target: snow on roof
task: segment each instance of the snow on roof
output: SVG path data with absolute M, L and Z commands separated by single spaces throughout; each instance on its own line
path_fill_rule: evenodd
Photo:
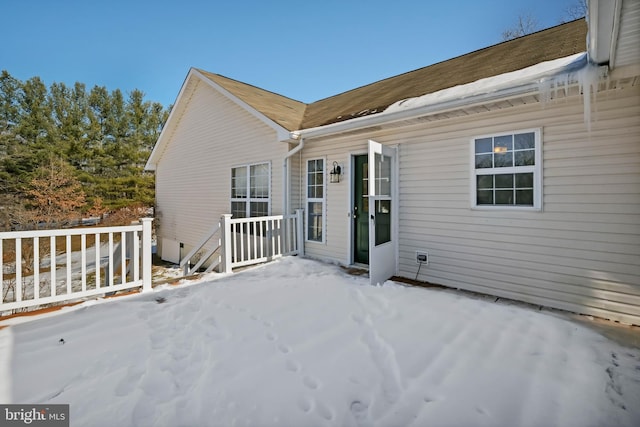
M 573 72 L 584 67 L 587 63 L 587 52 L 583 52 L 554 60 L 544 62 L 519 70 L 481 79 L 470 83 L 445 89 L 418 97 L 410 98 L 399 101 L 391 105 L 380 114 L 388 114 L 400 111 L 429 106 L 460 99 L 497 92 L 501 90 L 531 84 L 541 84 L 550 80 L 554 80 L 557 76 Z

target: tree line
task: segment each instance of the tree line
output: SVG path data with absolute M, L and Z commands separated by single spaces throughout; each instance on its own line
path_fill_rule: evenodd
M 77 82 L 72 86 L 54 82 L 48 88 L 38 76 L 22 82 L 3 70 L 0 75 L 0 230 L 49 226 L 61 226 L 84 215 L 89 216 L 128 207 L 154 206 L 154 175 L 142 170 L 168 116 L 170 110 L 159 103 L 147 101 L 143 92 L 136 89 L 125 95 L 118 89 L 108 91 L 104 86 L 95 86 L 88 91 L 85 84 Z

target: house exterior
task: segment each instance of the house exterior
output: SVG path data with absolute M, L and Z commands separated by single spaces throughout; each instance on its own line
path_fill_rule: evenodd
M 398 276 L 640 325 L 640 58 L 634 34 L 640 29 L 640 2 L 622 0 L 613 2 L 590 1 L 589 19 L 567 23 L 309 104 L 302 103 L 198 68 L 190 70 L 166 125 L 146 166 L 155 171 L 159 253 L 165 259 L 177 263 L 221 215 L 231 213 L 234 217 L 274 215 L 305 209 L 305 255 L 339 264 L 368 267 L 373 284 Z

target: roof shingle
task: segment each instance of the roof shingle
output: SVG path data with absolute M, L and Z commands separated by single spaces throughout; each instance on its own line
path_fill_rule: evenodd
M 398 101 L 419 96 L 532 66 L 539 63 L 565 57 L 586 51 L 587 25 L 585 19 L 579 19 L 512 40 L 504 42 L 448 60 L 392 77 L 308 104 L 303 103 L 220 75 L 198 70 L 204 75 L 249 105 L 286 129 L 291 131 L 322 126 L 384 111 L 390 105 Z
M 199 72 L 247 104 L 287 130 L 298 130 L 307 104 L 286 97 L 230 78 L 198 69 Z
M 585 20 L 581 19 L 476 51 L 442 62 L 383 80 L 312 103 L 307 108 L 300 128 L 305 129 L 329 124 L 382 111 L 391 104 L 404 99 L 421 96 L 430 93 L 528 67 L 540 63 L 586 51 L 587 24 Z

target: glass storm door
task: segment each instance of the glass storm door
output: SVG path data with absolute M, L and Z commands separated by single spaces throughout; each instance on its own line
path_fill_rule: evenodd
M 395 184 L 395 148 L 387 147 L 369 139 L 368 163 L 369 167 L 368 191 L 369 215 L 369 268 L 370 282 L 374 285 L 381 284 L 391 277 L 396 274 L 396 243 L 394 237 L 393 226 L 395 219 L 394 205 L 393 201 Z

